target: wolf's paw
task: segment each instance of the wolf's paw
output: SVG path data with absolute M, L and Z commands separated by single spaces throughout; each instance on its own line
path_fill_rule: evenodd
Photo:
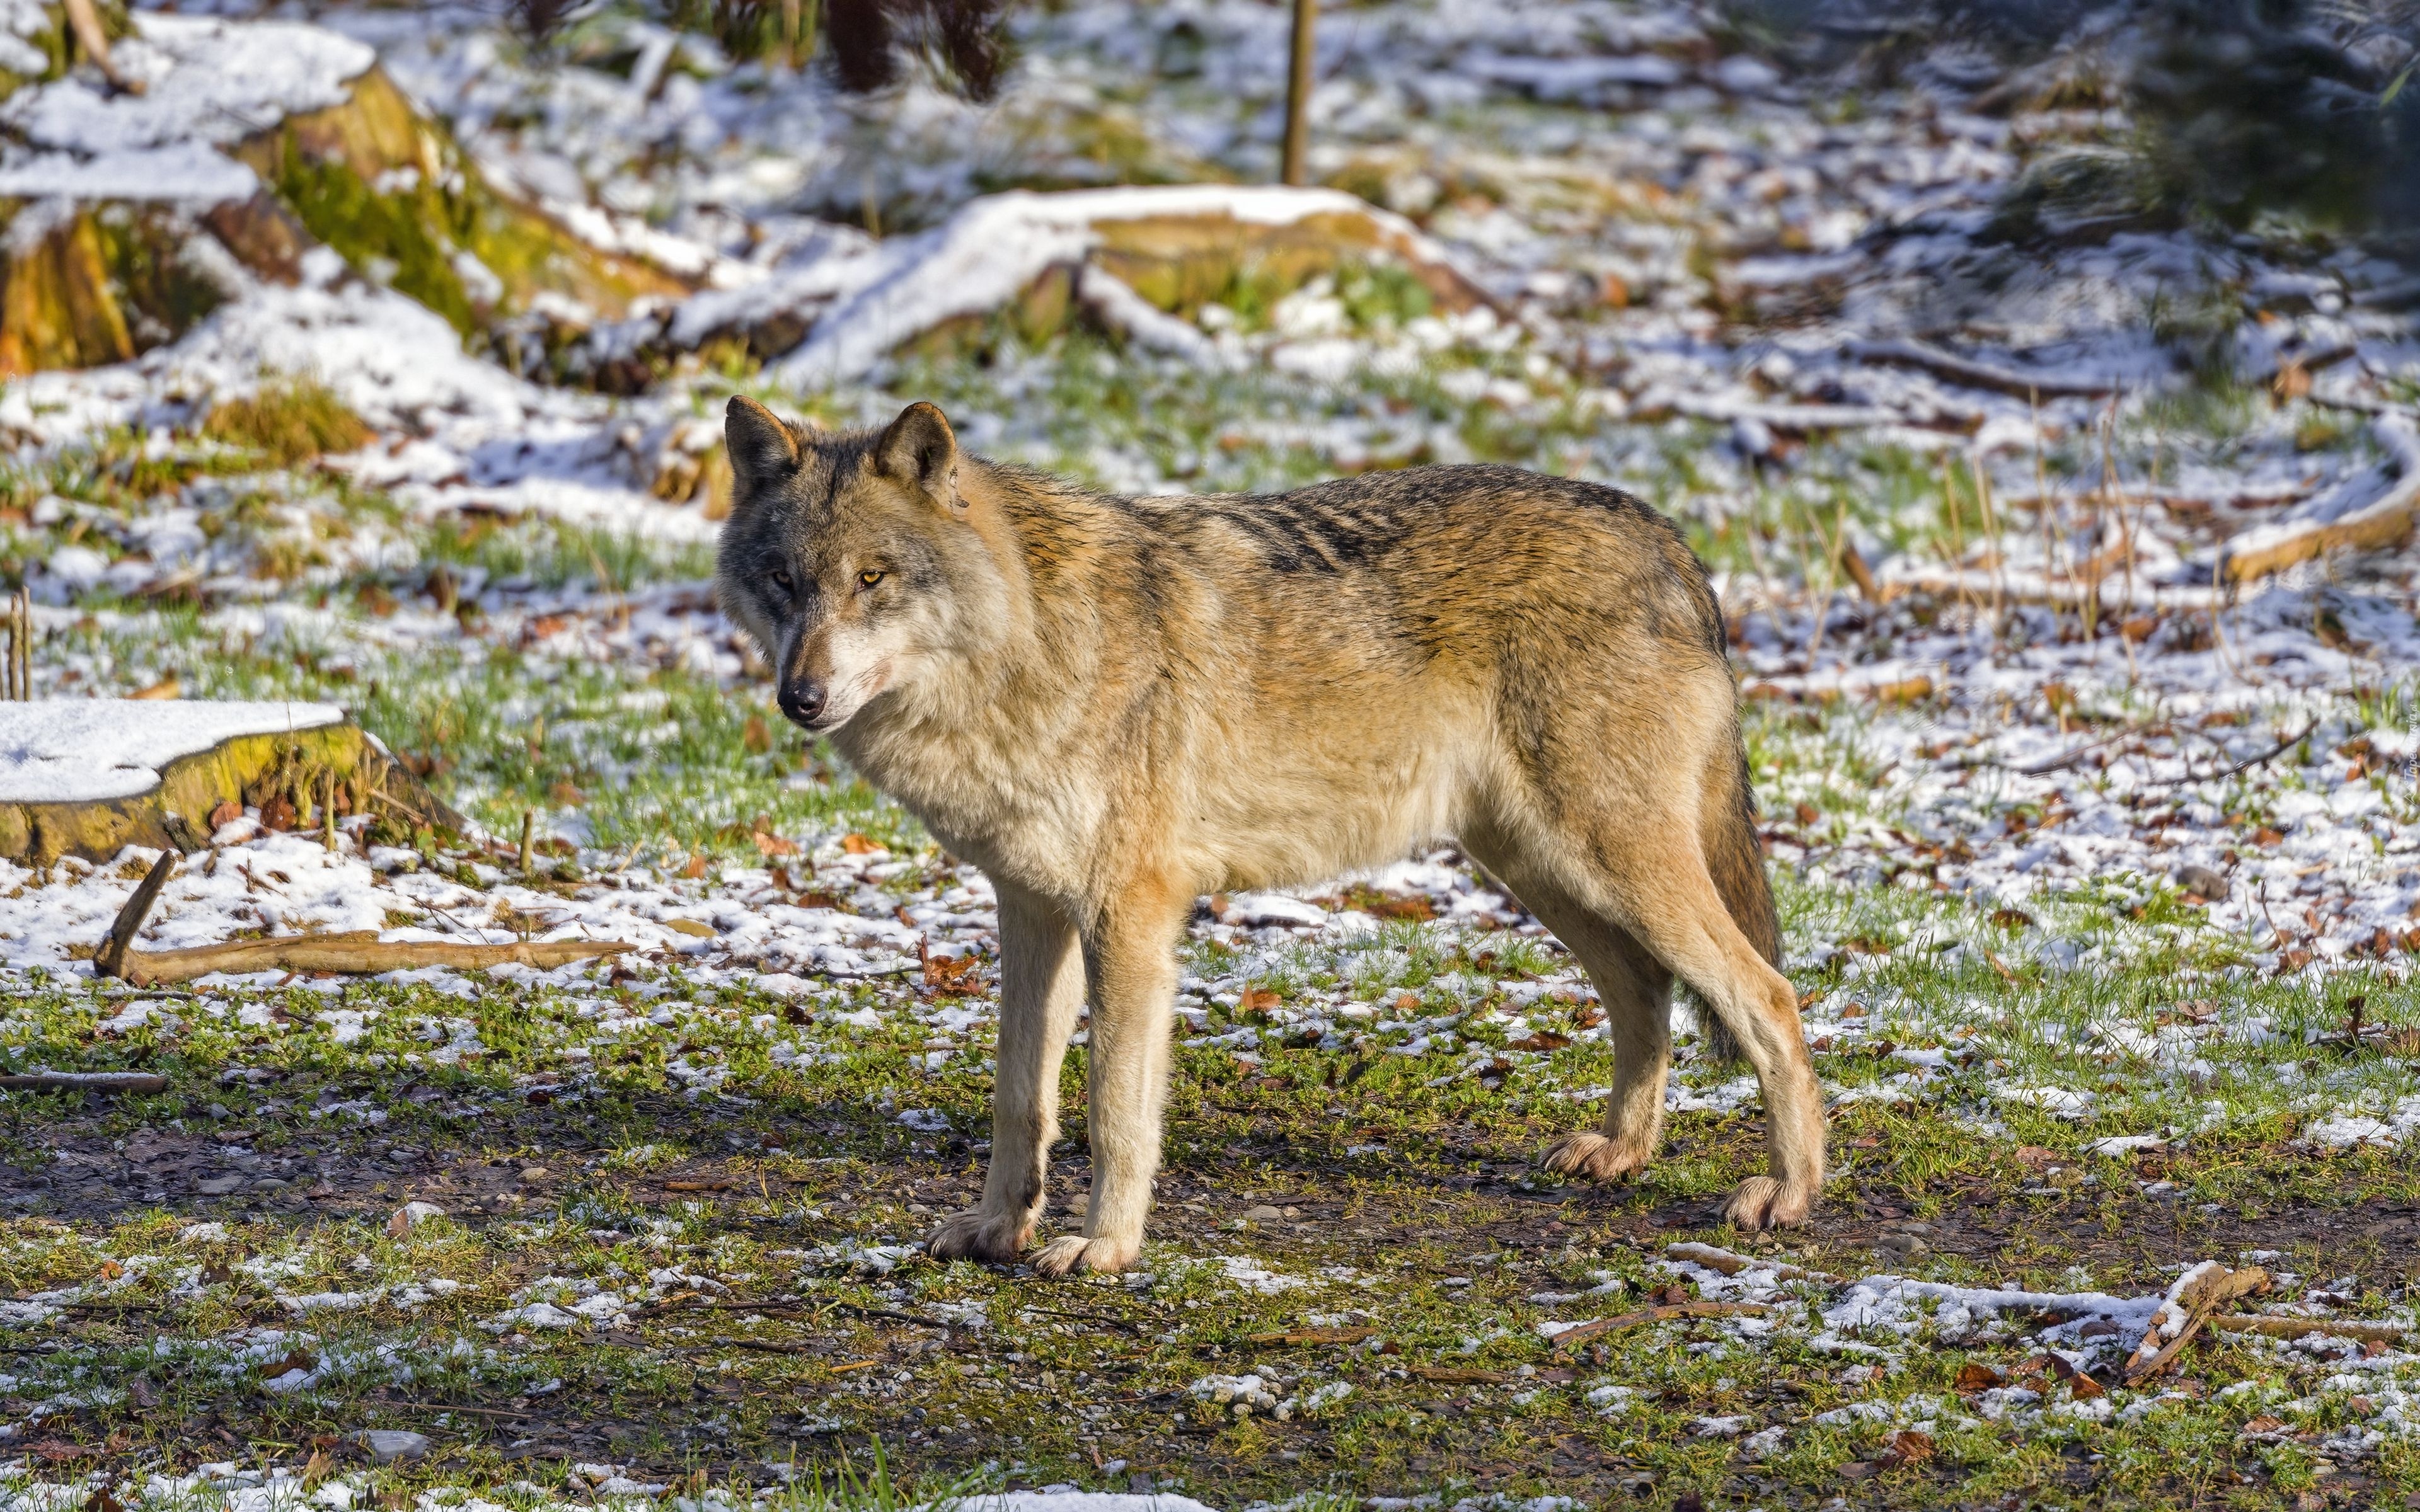
M 1735 1188 L 1723 1208 L 1724 1220 L 1740 1228 L 1751 1231 L 1792 1227 L 1805 1223 L 1814 1204 L 1814 1194 L 1808 1189 L 1788 1185 L 1769 1175 L 1747 1178 Z
M 1030 1242 L 1034 1221 L 1031 1215 L 1014 1213 L 1001 1214 L 979 1208 L 954 1216 L 941 1224 L 926 1241 L 927 1251 L 934 1259 L 942 1260 L 963 1257 L 998 1263 L 1014 1263 Z
M 1590 1132 L 1572 1134 L 1549 1146 L 1541 1158 L 1541 1165 L 1548 1170 L 1601 1181 L 1620 1180 L 1636 1174 L 1649 1163 L 1646 1155 L 1624 1147 L 1602 1134 Z
M 1136 1263 L 1140 1255 L 1140 1242 L 1105 1236 L 1089 1238 L 1078 1235 L 1060 1237 L 1047 1243 L 1032 1262 L 1036 1271 L 1044 1276 L 1059 1277 L 1079 1271 L 1112 1273 L 1125 1271 Z

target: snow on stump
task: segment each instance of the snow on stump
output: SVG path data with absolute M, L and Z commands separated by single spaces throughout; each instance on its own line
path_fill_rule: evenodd
M 115 857 L 128 846 L 190 851 L 204 847 L 218 825 L 251 807 L 271 828 L 323 824 L 332 799 L 335 816 L 369 813 L 374 832 L 405 839 L 420 829 L 460 832 L 468 822 L 435 797 L 337 707 L 314 703 L 103 700 L 0 702 L 0 856 L 39 869 L 70 856 L 98 862 Z

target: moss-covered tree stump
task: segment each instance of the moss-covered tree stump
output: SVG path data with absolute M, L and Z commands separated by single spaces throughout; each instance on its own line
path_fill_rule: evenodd
M 66 856 L 105 861 L 128 847 L 199 849 L 222 823 L 249 809 L 270 828 L 318 828 L 329 819 L 367 814 L 373 838 L 404 842 L 423 832 L 459 833 L 467 824 L 340 711 L 327 705 L 82 700 L 0 703 L 0 856 L 39 869 Z

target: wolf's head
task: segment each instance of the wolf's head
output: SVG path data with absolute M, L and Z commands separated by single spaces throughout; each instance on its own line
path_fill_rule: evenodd
M 776 671 L 779 705 L 789 719 L 813 733 L 835 732 L 885 692 L 908 687 L 946 660 L 964 656 L 999 629 L 1005 584 L 960 486 L 965 462 L 943 413 L 928 402 L 911 405 L 882 431 L 821 435 L 803 432 L 747 398 L 734 397 L 726 411 L 726 444 L 734 473 L 733 510 L 718 548 L 718 593 L 725 612 L 755 640 Z

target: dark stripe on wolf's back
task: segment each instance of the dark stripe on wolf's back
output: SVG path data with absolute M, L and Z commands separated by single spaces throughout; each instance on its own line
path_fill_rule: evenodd
M 1636 498 L 1606 486 L 1533 473 L 1507 466 L 1483 464 L 1419 468 L 1333 481 L 1281 494 L 1212 496 L 1200 501 L 1199 507 L 1243 529 L 1264 547 L 1269 565 L 1278 570 L 1335 572 L 1363 564 L 1419 529 L 1425 517 L 1462 503 L 1504 494 L 1567 506 L 1600 509 L 1658 528 L 1680 540 L 1668 520 Z
M 1689 605 L 1671 624 L 1653 602 L 1642 606 L 1658 639 L 1696 640 L 1716 658 L 1728 654 L 1720 612 L 1703 566 L 1672 520 L 1637 498 L 1609 486 L 1536 473 L 1499 464 L 1423 467 L 1332 481 L 1280 495 L 1216 495 L 1200 501 L 1204 512 L 1231 522 L 1254 539 L 1272 570 L 1334 574 L 1369 563 L 1436 515 L 1458 504 L 1505 496 L 1611 515 L 1623 526 L 1644 527 L 1649 536 L 1638 544 L 1661 557 L 1683 583 Z

